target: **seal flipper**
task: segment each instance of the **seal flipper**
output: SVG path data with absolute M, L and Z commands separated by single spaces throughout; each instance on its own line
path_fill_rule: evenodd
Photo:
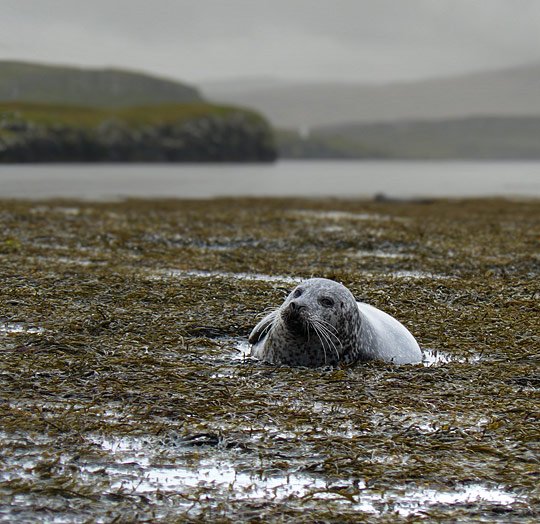
M 250 344 L 254 345 L 264 337 L 269 330 L 274 321 L 275 318 L 278 313 L 277 309 L 266 316 L 254 327 L 249 336 L 248 340 Z

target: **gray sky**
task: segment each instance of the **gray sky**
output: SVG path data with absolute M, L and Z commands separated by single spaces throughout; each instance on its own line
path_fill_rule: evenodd
M 436 76 L 522 64 L 540 60 L 540 0 L 83 0 L 0 0 L 1 25 L 0 38 L 0 57 L 89 66 L 114 66 L 146 71 L 191 82 L 238 77 L 273 77 L 296 80 L 309 79 L 378 82 Z

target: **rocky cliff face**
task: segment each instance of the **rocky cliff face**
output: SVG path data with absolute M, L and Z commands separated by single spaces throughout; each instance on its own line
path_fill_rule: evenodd
M 70 125 L 58 122 L 46 123 L 32 121 L 17 111 L 0 113 L 0 162 L 177 162 L 270 162 L 275 160 L 276 154 L 272 132 L 268 125 L 261 119 L 253 118 L 251 114 L 239 110 L 223 114 L 211 114 L 178 121 L 132 125 L 115 117 L 103 119 L 97 126 L 86 127 Z

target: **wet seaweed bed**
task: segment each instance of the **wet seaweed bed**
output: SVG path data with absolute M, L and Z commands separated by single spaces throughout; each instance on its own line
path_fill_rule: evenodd
M 405 203 L 325 200 L 246 200 L 132 201 L 109 203 L 3 201 L 1 206 L 0 379 L 0 520 L 24 522 L 418 522 L 537 522 L 540 516 L 540 303 L 540 202 L 492 200 Z M 409 366 L 370 363 L 342 369 L 296 369 L 272 366 L 250 359 L 245 337 L 264 310 L 280 303 L 295 281 L 314 275 L 342 280 L 358 297 L 396 316 L 414 333 L 427 355 L 423 365 Z

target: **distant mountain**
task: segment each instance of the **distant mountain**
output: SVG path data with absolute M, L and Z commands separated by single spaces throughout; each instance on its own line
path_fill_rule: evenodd
M 471 117 L 441 120 L 419 121 L 404 121 L 392 123 L 365 124 L 361 123 L 314 128 L 308 137 L 292 132 L 278 132 L 278 145 L 281 156 L 287 158 L 375 158 L 398 159 L 491 159 L 540 159 L 540 116 L 524 117 Z
M 116 69 L 82 69 L 74 67 L 55 66 L 13 61 L 0 61 L 0 102 L 18 101 L 83 106 L 106 107 L 145 106 L 149 105 L 200 102 L 202 97 L 196 88 L 176 81 L 154 77 L 146 74 Z
M 261 111 L 276 127 L 301 129 L 330 124 L 339 124 L 345 122 L 387 122 L 401 120 L 440 119 L 479 115 L 540 115 L 540 62 L 524 66 L 445 78 L 380 85 L 330 82 L 304 83 L 269 82 L 265 85 L 251 81 L 242 86 L 241 80 L 237 85 L 229 81 L 223 86 L 216 82 L 202 85 L 202 91 L 210 99 L 219 102 L 239 104 Z

